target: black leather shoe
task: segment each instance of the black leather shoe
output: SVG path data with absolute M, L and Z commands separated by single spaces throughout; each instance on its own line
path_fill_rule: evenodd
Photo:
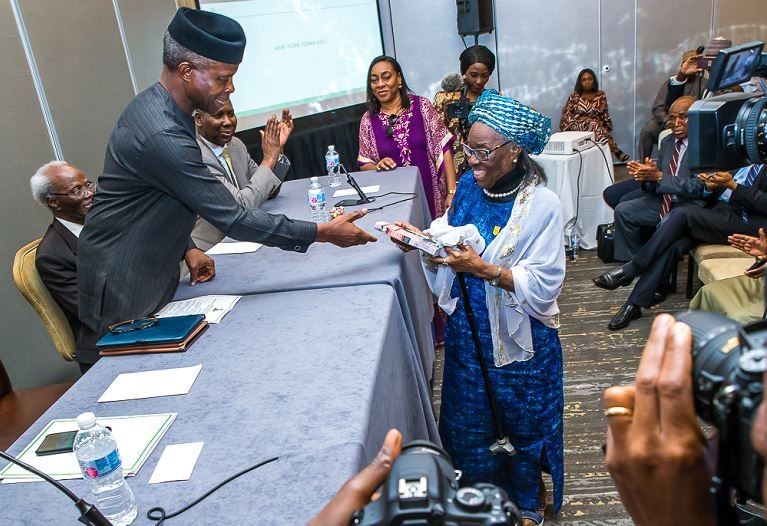
M 628 326 L 630 322 L 641 317 L 641 308 L 627 302 L 620 309 L 617 314 L 614 315 L 608 325 L 608 329 L 612 330 L 616 330 L 624 328 Z
M 603 274 L 593 279 L 594 284 L 599 287 L 608 290 L 613 290 L 623 286 L 629 285 L 633 281 L 633 277 L 630 277 L 625 274 L 622 267 L 618 267 L 618 268 Z

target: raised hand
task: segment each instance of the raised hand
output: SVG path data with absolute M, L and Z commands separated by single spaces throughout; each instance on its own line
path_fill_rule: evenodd
M 280 151 L 281 153 L 288 139 L 294 128 L 294 122 L 291 114 L 289 109 L 282 109 L 282 118 L 278 124 L 279 132 Z
M 277 119 L 275 115 L 272 115 L 267 122 L 264 128 L 261 132 L 262 140 L 263 159 L 262 163 L 266 164 L 272 169 L 274 168 L 281 152 L 280 133 Z

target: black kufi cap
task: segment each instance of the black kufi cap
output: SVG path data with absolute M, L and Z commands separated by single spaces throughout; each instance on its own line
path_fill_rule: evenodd
M 231 18 L 215 13 L 183 7 L 178 9 L 168 28 L 168 32 L 179 44 L 200 55 L 219 62 L 230 64 L 239 64 L 242 60 L 246 43 L 246 36 L 240 24 Z

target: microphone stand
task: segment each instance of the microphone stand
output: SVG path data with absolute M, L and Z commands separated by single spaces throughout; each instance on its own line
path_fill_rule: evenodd
M 19 460 L 4 451 L 0 450 L 0 457 L 38 476 L 53 485 L 74 502 L 76 507 L 81 514 L 78 520 L 83 524 L 91 526 L 112 526 L 112 523 L 104 517 L 97 507 L 80 498 L 74 493 L 58 481 L 30 465 Z
M 340 170 L 346 175 L 348 184 L 354 188 L 359 197 L 357 201 L 351 200 L 345 200 L 335 204 L 335 206 L 354 206 L 371 203 L 371 202 L 375 201 L 375 198 L 369 197 L 365 194 L 356 181 L 346 169 L 343 164 L 339 164 Z
M 511 443 L 509 437 L 504 435 L 500 425 L 500 421 L 492 386 L 489 376 L 487 365 L 481 350 L 481 343 L 473 310 L 469 301 L 467 289 L 463 272 L 458 272 L 456 275 L 458 279 L 462 299 L 466 313 L 474 345 L 480 366 L 489 402 L 492 418 L 496 433 L 496 441 L 488 447 L 493 455 L 504 453 L 509 456 L 516 454 L 516 449 Z

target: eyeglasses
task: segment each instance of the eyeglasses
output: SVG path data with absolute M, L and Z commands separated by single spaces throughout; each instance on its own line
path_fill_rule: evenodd
M 669 123 L 675 123 L 676 121 L 687 122 L 688 122 L 689 116 L 685 114 L 686 115 L 669 115 L 668 119 Z
M 393 114 L 388 116 L 388 122 L 389 122 L 388 126 L 386 130 L 386 136 L 388 137 L 392 137 L 394 133 L 394 127 L 396 123 L 398 118 L 398 114 Z
M 96 183 L 91 181 L 87 181 L 85 185 L 76 187 L 68 192 L 64 193 L 52 193 L 48 195 L 57 196 L 67 196 L 71 197 L 75 199 L 81 199 L 86 196 L 86 192 L 93 194 L 96 188 Z
M 488 161 L 490 154 L 502 147 L 512 142 L 512 140 L 509 140 L 491 149 L 474 149 L 470 147 L 465 143 L 463 145 L 463 151 L 465 155 L 467 160 L 472 156 L 476 157 L 478 161 Z
M 115 334 L 119 334 L 146 329 L 158 324 L 158 318 L 154 316 L 148 316 L 150 317 L 141 318 L 122 322 L 109 326 L 110 333 Z

